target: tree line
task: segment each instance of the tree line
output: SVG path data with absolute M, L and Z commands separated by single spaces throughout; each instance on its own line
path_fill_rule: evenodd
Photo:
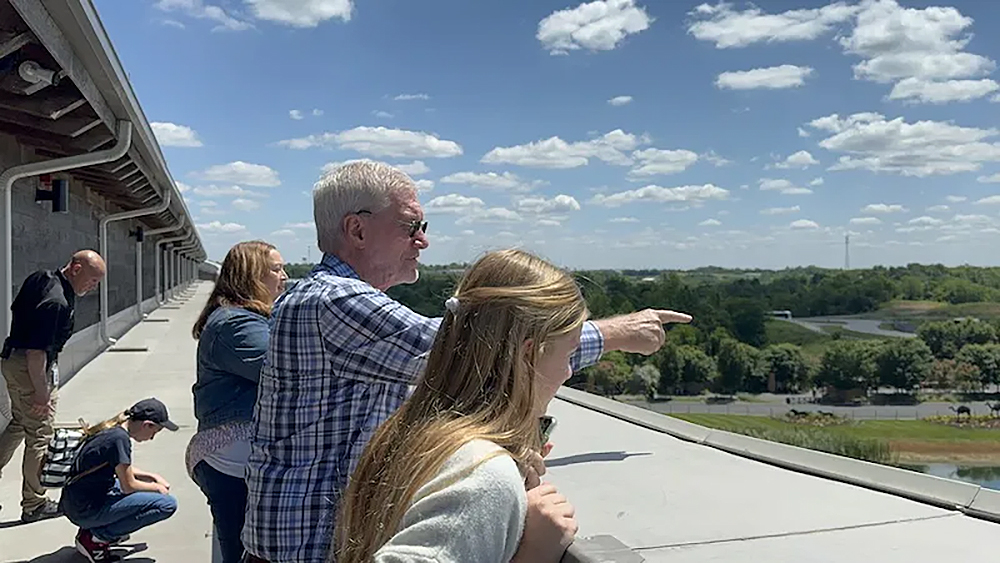
M 796 345 L 767 341 L 766 323 L 771 310 L 789 310 L 796 317 L 858 314 L 873 311 L 893 299 L 934 300 L 956 303 L 1000 300 L 1000 268 L 956 267 L 912 264 L 903 267 L 845 270 L 829 270 L 812 267 L 777 271 L 704 268 L 688 271 L 637 270 L 625 271 L 574 271 L 595 319 L 646 308 L 669 308 L 693 314 L 693 325 L 671 328 L 666 346 L 650 359 L 609 353 L 600 364 L 575 377 L 573 383 L 603 393 L 630 391 L 682 394 L 713 390 L 723 393 L 808 390 L 815 386 L 843 390 L 887 387 L 907 391 L 926 384 L 968 389 L 999 382 L 996 327 L 971 321 L 923 324 L 918 338 L 887 342 L 842 339 L 831 344 L 818 362 L 810 362 Z M 388 294 L 423 315 L 439 316 L 467 264 L 453 264 L 423 267 L 418 283 L 394 287 Z M 302 277 L 312 268 L 312 264 L 288 265 L 289 277 Z
M 724 395 L 770 392 L 795 393 L 818 389 L 834 401 L 867 396 L 874 391 L 911 395 L 924 388 L 946 392 L 981 393 L 1000 384 L 1000 336 L 994 324 L 971 319 L 925 323 L 919 329 L 916 338 L 862 339 L 834 338 L 817 361 L 810 361 L 796 344 L 778 343 L 759 348 L 739 341 L 721 328 L 702 341 L 694 329 L 682 326 L 671 329 L 665 346 L 649 358 L 615 353 L 606 354 L 598 364 L 575 374 L 567 384 L 600 394 L 689 395 L 710 391 Z

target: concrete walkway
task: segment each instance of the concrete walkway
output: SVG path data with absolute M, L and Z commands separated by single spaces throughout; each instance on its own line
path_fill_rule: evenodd
M 62 388 L 57 411 L 57 423 L 71 424 L 81 417 L 92 424 L 115 415 L 141 399 L 155 395 L 168 406 L 172 419 L 182 428 L 176 433 L 163 431 L 151 442 L 133 445 L 133 458 L 136 466 L 161 474 L 171 483 L 171 493 L 178 498 L 179 509 L 173 518 L 136 533 L 127 545 L 114 551 L 134 563 L 199 563 L 211 560 L 211 517 L 203 495 L 187 475 L 183 457 L 187 443 L 196 430 L 190 389 L 195 379 L 196 342 L 191 336 L 191 328 L 212 287 L 210 283 L 197 283 L 175 302 L 151 313 L 148 319 L 128 332 L 118 343 L 123 347 L 149 347 L 147 352 L 105 352 L 85 367 Z M 19 562 L 42 563 L 77 563 L 85 561 L 72 547 L 77 528 L 64 518 L 29 524 L 20 523 L 20 453 L 19 449 L 0 481 L 0 563 Z M 50 491 L 50 498 L 57 499 L 60 491 Z

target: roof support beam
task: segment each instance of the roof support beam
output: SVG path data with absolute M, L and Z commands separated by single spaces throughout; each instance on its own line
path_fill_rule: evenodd
M 3 35 L 0 35 L 0 58 L 3 58 L 15 52 L 32 41 L 34 36 L 29 32 L 24 32 L 14 35 L 7 34 Z
M 0 121 L 5 121 L 26 128 L 67 137 L 77 137 L 101 123 L 99 119 L 92 117 L 74 117 L 68 116 L 61 119 L 54 119 L 42 118 L 23 113 L 0 108 Z
M 45 46 L 53 58 L 90 104 L 99 118 L 104 122 L 109 131 L 115 131 L 117 120 L 98 88 L 80 60 L 75 54 L 69 42 L 41 2 L 37 0 L 8 0 L 41 43 Z
M 55 120 L 80 107 L 87 103 L 86 98 L 70 95 L 49 95 L 40 100 L 8 93 L 0 92 L 0 108 L 24 113 L 46 119 Z

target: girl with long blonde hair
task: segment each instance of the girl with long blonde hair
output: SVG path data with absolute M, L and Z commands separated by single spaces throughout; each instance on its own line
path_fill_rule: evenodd
M 526 491 L 525 476 L 542 447 L 539 422 L 556 390 L 571 375 L 570 358 L 579 345 L 580 333 L 589 313 L 579 288 L 571 277 L 540 258 L 518 249 L 487 253 L 470 268 L 449 300 L 423 376 L 411 397 L 377 430 L 362 456 L 341 501 L 330 560 L 337 563 L 415 560 L 497 562 L 519 560 L 557 563 L 576 530 L 572 507 L 548 484 Z M 529 515 L 528 506 L 532 495 L 552 504 L 550 523 Z

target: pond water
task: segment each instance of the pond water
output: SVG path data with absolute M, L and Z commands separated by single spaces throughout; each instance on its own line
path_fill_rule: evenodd
M 907 469 L 927 474 L 977 484 L 988 489 L 1000 490 L 1000 467 L 990 466 L 959 466 L 951 464 L 944 464 L 936 463 L 924 465 L 909 465 L 903 466 Z

